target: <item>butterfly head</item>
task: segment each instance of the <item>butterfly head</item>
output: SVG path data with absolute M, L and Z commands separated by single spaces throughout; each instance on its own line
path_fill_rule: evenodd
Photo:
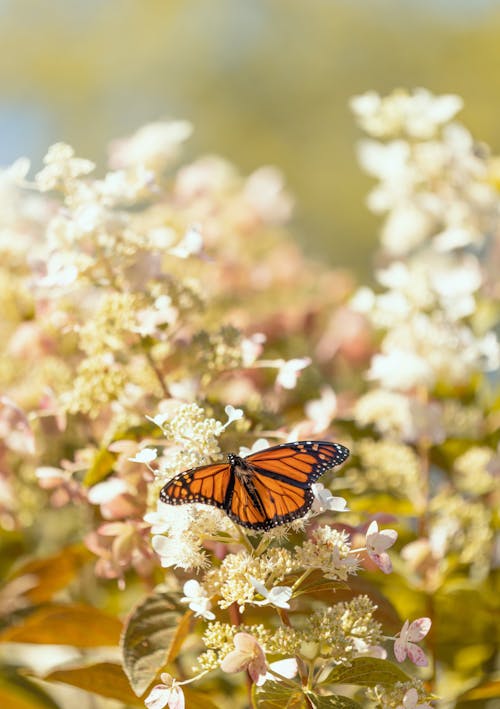
M 233 466 L 240 466 L 240 467 L 244 465 L 243 459 L 235 454 L 231 453 L 230 452 L 227 456 L 228 461 L 229 465 Z

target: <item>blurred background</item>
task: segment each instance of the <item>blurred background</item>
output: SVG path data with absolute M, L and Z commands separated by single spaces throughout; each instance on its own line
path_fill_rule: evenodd
M 194 123 L 195 132 L 187 147 L 188 158 L 214 152 L 228 158 L 246 174 L 264 163 L 280 166 L 297 201 L 294 231 L 311 255 L 320 256 L 335 266 L 349 266 L 366 275 L 376 241 L 377 221 L 363 206 L 369 182 L 356 165 L 355 142 L 359 134 L 348 107 L 349 96 L 372 89 L 384 93 L 396 87 L 425 87 L 434 92 L 459 93 L 465 100 L 463 119 L 477 138 L 500 150 L 498 75 L 500 67 L 500 0 L 257 0 L 0 0 L 0 165 L 5 165 L 22 155 L 29 156 L 37 169 L 48 145 L 61 139 L 73 145 L 78 154 L 98 161 L 102 170 L 109 140 L 130 133 L 145 122 L 163 118 L 186 118 Z

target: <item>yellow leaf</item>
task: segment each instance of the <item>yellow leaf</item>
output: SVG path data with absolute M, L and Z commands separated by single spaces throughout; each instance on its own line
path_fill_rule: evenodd
M 187 611 L 181 618 L 177 626 L 168 651 L 167 660 L 167 664 L 175 661 L 189 632 L 192 616 L 193 615 L 192 611 Z
M 98 450 L 91 465 L 84 477 L 83 482 L 88 488 L 104 480 L 111 472 L 116 459 L 117 458 L 105 448 Z

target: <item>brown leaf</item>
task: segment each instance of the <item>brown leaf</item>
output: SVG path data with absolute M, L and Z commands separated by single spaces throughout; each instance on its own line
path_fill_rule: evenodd
M 127 705 L 144 706 L 143 701 L 137 698 L 130 687 L 128 680 L 121 666 L 115 663 L 103 662 L 91 665 L 76 667 L 53 671 L 43 677 L 44 681 L 55 682 L 62 682 L 102 696 L 120 701 Z
M 90 552 L 84 547 L 80 545 L 75 545 L 63 549 L 58 553 L 48 557 L 28 561 L 14 571 L 9 580 L 27 575 L 36 576 L 36 585 L 22 594 L 34 604 L 39 604 L 50 600 L 55 593 L 67 587 L 81 568 L 91 556 Z
M 79 604 L 55 604 L 39 608 L 16 625 L 10 626 L 0 634 L 0 642 L 9 642 L 69 645 L 80 647 L 114 646 L 118 644 L 122 627 L 121 622 L 113 616 L 90 606 Z

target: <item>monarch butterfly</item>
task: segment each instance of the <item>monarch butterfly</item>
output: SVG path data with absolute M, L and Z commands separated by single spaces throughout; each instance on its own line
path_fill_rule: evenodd
M 321 441 L 302 441 L 274 446 L 242 458 L 234 454 L 227 454 L 228 463 L 215 463 L 188 470 L 172 478 L 160 491 L 160 501 L 169 504 L 202 503 L 223 509 L 233 521 L 242 526 L 256 530 L 268 530 L 276 526 L 292 521 L 305 515 L 312 505 L 314 497 L 311 486 L 325 471 L 342 463 L 349 456 L 349 450 L 340 444 Z

